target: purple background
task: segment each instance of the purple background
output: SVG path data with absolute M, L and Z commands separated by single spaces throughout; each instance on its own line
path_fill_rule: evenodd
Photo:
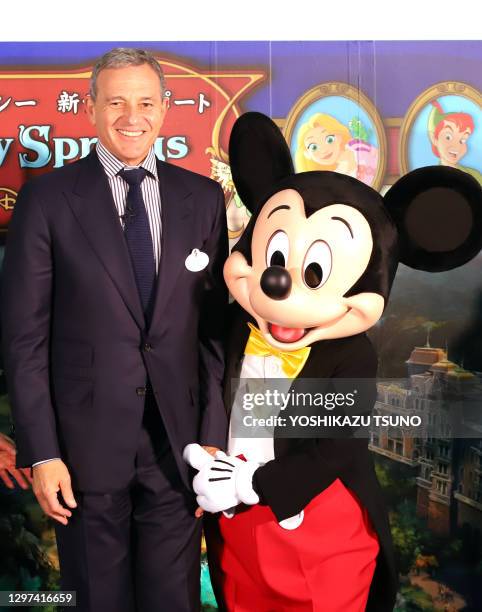
M 304 92 L 322 81 L 341 80 L 360 87 L 375 103 L 382 117 L 402 117 L 412 102 L 423 90 L 440 81 L 451 80 L 462 81 L 482 90 L 482 41 L 408 41 L 271 42 L 120 42 L 71 43 L 67 42 L 45 43 L 0 43 L 0 65 L 4 68 L 11 66 L 74 66 L 92 63 L 99 55 L 115 46 L 137 46 L 190 61 L 203 69 L 259 67 L 268 70 L 271 65 L 271 77 L 252 94 L 242 99 L 243 110 L 256 110 L 270 114 L 275 117 L 285 117 L 296 99 Z

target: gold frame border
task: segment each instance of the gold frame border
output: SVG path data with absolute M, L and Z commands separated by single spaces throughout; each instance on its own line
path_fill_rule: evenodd
M 318 99 L 330 96 L 337 96 L 346 98 L 361 106 L 370 117 L 376 130 L 379 144 L 379 162 L 372 186 L 371 187 L 377 190 L 384 184 L 384 180 L 387 163 L 387 140 L 382 120 L 374 103 L 360 90 L 349 84 L 338 81 L 331 81 L 321 83 L 310 89 L 297 99 L 287 116 L 283 132 L 289 147 L 292 134 L 295 126 L 301 114 L 307 107 Z
M 400 130 L 399 149 L 398 153 L 401 176 L 409 172 L 407 148 L 409 136 L 414 123 L 420 112 L 427 104 L 441 96 L 450 95 L 460 95 L 470 100 L 482 109 L 482 93 L 474 87 L 466 83 L 458 81 L 444 81 L 435 84 L 425 90 L 413 101 L 404 117 Z

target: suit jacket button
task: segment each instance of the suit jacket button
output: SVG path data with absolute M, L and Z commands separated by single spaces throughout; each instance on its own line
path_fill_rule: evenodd
M 150 343 L 145 343 L 143 347 L 144 351 L 148 352 L 151 351 L 153 347 L 152 346 Z
M 146 394 L 146 387 L 137 387 L 136 390 L 136 394 L 139 396 L 145 396 Z

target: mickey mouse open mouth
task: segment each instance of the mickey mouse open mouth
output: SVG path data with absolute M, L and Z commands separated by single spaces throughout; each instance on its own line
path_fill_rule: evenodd
M 273 338 L 279 342 L 287 343 L 291 343 L 296 342 L 302 339 L 312 328 L 292 328 L 286 327 L 272 323 L 268 323 L 268 328 L 269 332 Z
M 265 329 L 276 342 L 287 344 L 292 344 L 300 341 L 313 332 L 331 327 L 340 322 L 353 309 L 349 307 L 338 316 L 323 323 L 309 327 L 304 328 L 296 327 L 289 327 L 270 322 L 267 322 L 263 325 L 261 325 L 261 330 Z

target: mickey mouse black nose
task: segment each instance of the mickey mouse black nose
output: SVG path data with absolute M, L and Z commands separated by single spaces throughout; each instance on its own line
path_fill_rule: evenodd
M 267 268 L 263 273 L 260 280 L 260 284 L 263 291 L 270 298 L 277 300 L 282 300 L 287 298 L 291 290 L 292 282 L 290 274 L 284 267 L 275 265 Z

